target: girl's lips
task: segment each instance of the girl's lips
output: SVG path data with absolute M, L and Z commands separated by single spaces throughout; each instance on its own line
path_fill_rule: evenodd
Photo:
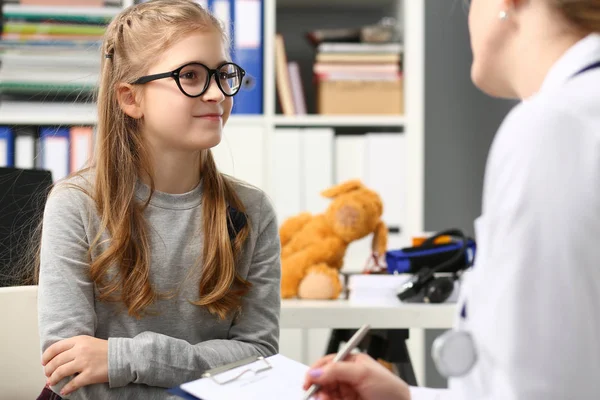
M 202 115 L 196 116 L 196 118 L 199 118 L 212 121 L 219 121 L 222 119 L 222 115 L 220 114 L 206 114 Z

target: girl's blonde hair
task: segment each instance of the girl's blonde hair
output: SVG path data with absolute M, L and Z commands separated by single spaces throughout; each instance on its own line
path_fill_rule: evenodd
M 600 34 L 600 0 L 549 0 L 554 7 L 561 12 L 564 17 L 575 26 L 582 31 L 589 33 L 595 32 Z
M 119 83 L 133 81 L 146 72 L 159 53 L 185 36 L 197 32 L 217 32 L 222 36 L 224 48 L 229 48 L 228 39 L 218 20 L 199 5 L 189 0 L 155 0 L 128 8 L 115 17 L 107 28 L 102 49 L 101 76 L 97 101 L 98 109 L 97 142 L 91 169 L 95 175 L 93 191 L 90 195 L 95 202 L 100 219 L 99 233 L 90 245 L 90 255 L 102 244 L 101 236 L 108 232 L 110 240 L 107 248 L 91 262 L 90 274 L 100 294 L 100 300 L 123 301 L 130 315 L 138 317 L 159 297 L 150 281 L 150 248 L 148 227 L 143 215 L 149 201 L 143 202 L 135 201 L 136 182 L 141 173 L 151 178 L 150 189 L 154 191 L 152 167 L 138 120 L 131 118 L 122 111 L 117 100 L 116 88 Z M 223 318 L 240 307 L 242 297 L 251 285 L 237 274 L 236 264 L 249 233 L 249 224 L 239 231 L 232 243 L 228 231 L 228 205 L 245 214 L 245 207 L 235 192 L 231 180 L 218 172 L 211 151 L 206 149 L 200 153 L 203 190 L 202 208 L 204 239 L 201 277 L 199 283 L 199 298 L 193 304 L 206 307 L 211 313 Z

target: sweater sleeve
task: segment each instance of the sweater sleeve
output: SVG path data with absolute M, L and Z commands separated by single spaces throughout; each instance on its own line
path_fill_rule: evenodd
M 275 213 L 270 203 L 263 197 L 258 225 L 258 236 L 251 259 L 251 264 L 247 278 L 253 286 L 243 299 L 242 312 L 235 318 L 229 331 L 228 339 L 209 340 L 192 345 L 186 341 L 149 331 L 141 333 L 132 338 L 109 338 L 109 382 L 111 387 L 120 387 L 132 383 L 136 383 L 168 388 L 189 381 L 198 379 L 205 370 L 253 356 L 270 356 L 278 353 L 279 319 L 281 303 L 280 296 L 280 243 Z
M 74 188 L 58 187 L 53 190 L 46 203 L 43 219 L 40 259 L 40 268 L 38 288 L 38 321 L 42 352 L 58 341 L 80 335 L 94 336 L 97 321 L 94 306 L 94 286 L 89 276 L 88 250 L 89 246 L 83 222 L 87 198 L 85 194 Z M 65 377 L 53 390 L 58 391 L 71 379 Z

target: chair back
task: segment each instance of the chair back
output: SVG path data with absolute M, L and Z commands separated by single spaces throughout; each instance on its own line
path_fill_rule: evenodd
M 41 232 L 38 228 L 42 219 L 46 200 L 53 183 L 51 172 L 43 170 L 31 170 L 2 167 L 0 171 L 0 287 L 7 286 L 16 286 L 27 284 L 31 274 L 30 268 L 32 251 L 29 244 L 39 241 Z
M 0 287 L 0 317 L 1 321 L 0 338 L 0 398 L 15 400 L 36 399 L 44 387 L 46 380 L 41 363 L 41 351 L 37 317 L 37 286 L 18 286 L 14 287 Z

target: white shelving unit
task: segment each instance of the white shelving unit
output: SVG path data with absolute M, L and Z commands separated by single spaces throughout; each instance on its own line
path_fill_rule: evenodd
M 378 128 L 393 127 L 400 128 L 406 137 L 406 197 L 405 201 L 407 218 L 402 229 L 408 236 L 424 232 L 424 72 L 425 66 L 424 53 L 424 18 L 425 0 L 264 0 L 264 114 L 257 116 L 233 115 L 228 124 L 232 126 L 251 126 L 264 128 L 263 158 L 265 191 L 272 191 L 269 170 L 270 161 L 273 157 L 272 145 L 276 127 L 309 127 Z M 367 7 L 373 9 L 383 7 L 394 10 L 394 16 L 403 28 L 404 54 L 404 94 L 405 114 L 401 116 L 332 116 L 312 115 L 288 117 L 276 114 L 275 65 L 275 47 L 274 42 L 278 9 L 284 7 L 296 7 L 306 11 L 314 8 L 316 12 L 324 7 L 353 9 Z M 95 106 L 91 104 L 41 104 L 0 102 L 0 125 L 95 125 L 97 120 Z M 424 382 L 424 342 L 422 332 L 417 330 L 411 333 L 410 346 L 418 382 Z M 86 8 L 86 12 L 91 15 L 114 15 L 119 9 L 107 7 L 102 9 Z M 135 0 L 123 0 L 123 8 L 132 5 Z M 81 13 L 83 9 L 72 7 L 70 12 Z M 323 350 L 317 346 L 315 355 Z
M 111 17 L 113 17 L 119 13 L 123 8 L 113 6 L 101 7 L 87 7 L 83 6 L 63 7 L 58 8 L 51 6 L 26 5 L 14 4 L 3 4 L 3 10 L 5 14 L 13 14 L 21 12 L 33 15 L 42 15 L 47 16 L 57 14 L 61 15 L 76 16 Z

